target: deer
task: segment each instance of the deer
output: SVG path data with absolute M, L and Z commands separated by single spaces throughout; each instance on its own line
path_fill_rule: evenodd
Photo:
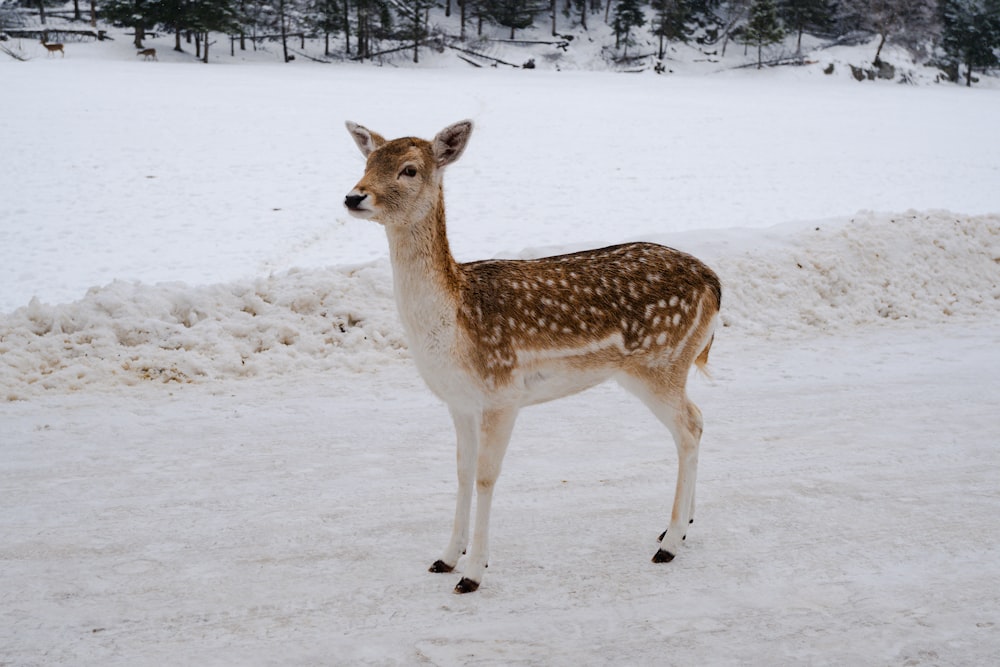
M 343 201 L 351 217 L 381 223 L 387 236 L 395 302 L 412 358 L 425 383 L 448 407 L 456 432 L 458 493 L 451 535 L 442 555 L 428 569 L 435 573 L 452 573 L 463 554 L 467 557 L 454 593 L 470 593 L 479 589 L 488 564 L 490 514 L 496 484 L 519 409 L 571 395 L 613 378 L 639 398 L 672 435 L 678 454 L 678 473 L 670 520 L 652 560 L 657 564 L 674 560 L 693 518 L 699 445 L 703 428 L 702 413 L 686 394 L 686 381 L 693 365 L 704 371 L 719 319 L 722 289 L 718 276 L 707 266 L 689 254 L 654 243 L 635 242 L 537 259 L 496 259 L 458 263 L 451 253 L 446 232 L 443 171 L 462 156 L 474 127 L 469 119 L 448 126 L 429 141 L 411 136 L 390 140 L 350 120 L 345 126 L 366 160 L 364 174 Z M 473 487 L 476 495 L 475 531 L 469 546 Z
M 155 61 L 158 60 L 155 48 L 147 48 L 137 52 L 137 56 L 142 56 L 145 61 L 151 59 Z
M 60 43 L 46 43 L 44 36 L 41 40 L 41 44 L 47 49 L 47 55 L 52 56 L 55 52 L 59 52 L 63 58 L 65 56 L 64 45 Z

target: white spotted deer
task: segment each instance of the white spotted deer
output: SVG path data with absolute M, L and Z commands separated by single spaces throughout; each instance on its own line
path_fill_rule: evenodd
M 702 428 L 701 412 L 687 397 L 685 387 L 691 366 L 705 366 L 719 314 L 722 287 L 715 273 L 695 257 L 653 243 L 634 243 L 532 260 L 490 260 L 458 264 L 452 255 L 446 235 L 442 171 L 462 155 L 473 128 L 469 120 L 446 127 L 431 141 L 411 137 L 389 140 L 351 121 L 346 127 L 368 162 L 362 178 L 344 200 L 351 215 L 383 224 L 388 238 L 396 304 L 413 357 L 426 385 L 449 406 L 457 436 L 458 495 L 450 543 L 429 571 L 452 572 L 468 545 L 473 487 L 477 498 L 474 536 L 456 593 L 477 591 L 487 566 L 489 519 L 494 488 L 518 411 L 523 407 L 570 395 L 613 378 L 641 399 L 671 432 L 678 451 L 679 469 L 670 522 L 652 561 L 669 563 L 677 553 L 693 516 L 698 451 Z

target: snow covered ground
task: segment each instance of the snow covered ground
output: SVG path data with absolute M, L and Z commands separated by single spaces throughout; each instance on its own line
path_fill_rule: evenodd
M 0 543 L 0 664 L 712 664 L 970 665 L 1000 663 L 1000 400 L 1000 148 L 995 117 L 1000 91 L 802 78 L 793 70 L 712 77 L 263 65 L 208 67 L 179 63 L 117 62 L 71 55 L 64 60 L 0 61 L 6 100 L 0 126 Z M 340 203 L 364 166 L 341 122 L 349 117 L 388 135 L 428 135 L 464 116 L 478 123 L 469 150 L 448 175 L 449 228 L 457 257 L 528 256 L 643 238 L 689 250 L 717 269 L 724 282 L 724 325 L 711 352 L 712 380 L 692 378 L 691 394 L 706 415 L 696 517 L 683 552 L 669 566 L 649 563 L 670 510 L 676 461 L 669 435 L 635 400 L 613 385 L 521 414 L 495 502 L 491 567 L 478 594 L 451 595 L 456 576 L 426 573 L 448 538 L 454 499 L 453 436 L 447 412 L 424 388 L 410 362 L 395 316 L 382 230 L 345 216 Z

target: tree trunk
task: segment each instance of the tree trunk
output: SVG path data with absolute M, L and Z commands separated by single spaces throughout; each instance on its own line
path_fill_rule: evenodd
M 181 31 L 178 27 L 175 31 L 175 43 L 174 50 L 178 52 L 183 52 L 181 41 Z
M 762 69 L 762 42 L 758 42 L 758 61 L 757 68 L 758 70 Z
M 446 0 L 445 13 L 446 18 L 451 16 L 451 0 Z
M 284 62 L 289 62 L 287 44 L 287 33 L 285 11 L 285 0 L 280 0 L 279 5 L 279 20 Z
M 347 54 L 350 54 L 350 31 L 349 8 L 349 0 L 344 0 L 344 23 L 343 27 L 345 36 L 345 50 Z
M 81 13 L 79 4 L 79 0 L 73 0 L 73 4 L 74 16 L 73 21 L 81 21 Z
M 41 25 L 46 25 L 46 20 L 45 9 L 43 0 L 39 0 L 38 2 L 40 21 Z
M 142 41 L 145 37 L 145 33 L 144 28 L 141 24 L 137 23 L 135 27 L 135 33 L 134 46 L 140 50 L 144 48 Z
M 460 39 L 464 41 L 466 37 L 466 10 L 467 0 L 458 0 L 460 9 Z
M 659 38 L 658 55 L 658 59 L 661 60 L 663 59 L 665 54 L 664 45 L 664 37 L 662 33 L 658 36 Z
M 881 65 L 880 56 L 881 51 L 886 42 L 887 34 L 883 33 L 881 36 L 880 42 L 878 47 L 873 61 L 873 66 L 878 67 Z
M 588 0 L 583 0 L 581 4 L 581 11 L 580 20 L 581 26 L 584 30 L 588 30 L 587 24 L 588 4 Z
M 557 6 L 558 0 L 551 0 L 551 15 L 552 23 L 551 34 L 553 37 L 557 36 Z
M 97 24 L 96 20 L 97 16 L 96 4 L 96 0 L 90 0 L 90 25 L 95 28 Z
M 210 36 L 208 32 L 204 32 L 204 50 L 202 62 L 206 64 L 208 63 L 209 49 L 209 38 Z

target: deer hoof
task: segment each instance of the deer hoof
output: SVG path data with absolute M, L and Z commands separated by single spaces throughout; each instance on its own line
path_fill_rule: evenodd
M 437 560 L 429 569 L 428 571 L 434 573 L 447 573 L 451 572 L 455 567 L 447 564 L 441 560 Z
M 480 583 L 467 578 L 463 577 L 455 587 L 453 592 L 457 594 L 462 594 L 474 592 L 479 588 Z
M 660 548 L 652 558 L 652 562 L 657 563 L 664 563 L 669 562 L 673 560 L 675 556 L 671 553 Z

